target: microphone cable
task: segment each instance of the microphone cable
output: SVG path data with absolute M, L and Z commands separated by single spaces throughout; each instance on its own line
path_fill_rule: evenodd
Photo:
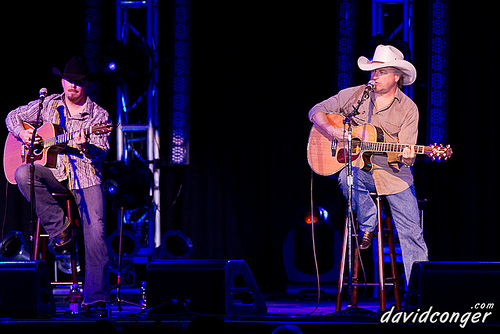
M 320 280 L 319 269 L 316 250 L 315 235 L 314 209 L 313 190 L 313 185 L 314 173 L 311 168 L 310 185 L 310 208 L 311 230 L 312 248 L 313 252 L 313 256 L 315 268 L 317 288 L 317 295 L 316 306 L 312 311 L 306 314 L 311 315 L 317 311 L 319 307 L 321 296 L 321 287 Z

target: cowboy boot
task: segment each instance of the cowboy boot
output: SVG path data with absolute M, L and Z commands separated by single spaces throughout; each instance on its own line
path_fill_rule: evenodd
M 374 233 L 372 232 L 365 232 L 361 231 L 361 232 L 358 236 L 359 248 L 364 250 L 365 249 L 369 248 L 371 246 L 372 240 Z

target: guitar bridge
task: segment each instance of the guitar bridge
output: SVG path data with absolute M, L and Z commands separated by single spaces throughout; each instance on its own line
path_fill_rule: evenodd
M 335 157 L 336 156 L 337 144 L 338 143 L 336 139 L 334 137 L 332 140 L 331 149 L 332 153 L 332 157 Z
M 23 163 L 27 162 L 25 160 L 26 154 L 25 156 L 26 150 L 26 149 L 25 145 L 21 145 L 21 152 L 20 152 L 22 164 Z

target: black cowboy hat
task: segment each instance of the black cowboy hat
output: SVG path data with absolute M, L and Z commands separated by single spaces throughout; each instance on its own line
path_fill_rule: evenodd
M 84 62 L 80 57 L 75 56 L 68 61 L 62 73 L 57 67 L 53 67 L 52 71 L 56 75 L 66 79 L 70 81 L 80 81 L 84 80 L 89 81 L 93 81 L 97 79 L 95 73 L 89 74 L 88 68 Z

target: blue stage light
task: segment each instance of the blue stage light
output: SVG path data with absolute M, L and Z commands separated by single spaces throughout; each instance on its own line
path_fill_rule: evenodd
M 338 54 L 337 59 L 337 89 L 340 90 L 352 86 L 354 82 L 354 72 L 355 47 L 354 49 L 356 33 L 355 27 L 356 9 L 356 2 L 352 0 L 341 0 L 339 5 L 338 22 L 338 39 L 337 50 Z
M 116 187 L 112 185 L 110 185 L 109 187 L 108 185 L 107 192 L 108 193 L 111 195 L 114 195 L 116 192 Z
M 107 66 L 110 71 L 115 71 L 117 68 L 117 64 L 115 62 L 111 61 L 107 64 L 109 65 Z
M 447 125 L 448 111 L 448 64 L 449 48 L 448 43 L 449 39 L 448 14 L 448 0 L 430 0 L 430 18 L 429 61 L 429 84 L 428 97 L 427 120 L 427 143 L 446 143 L 448 129 Z
M 149 169 L 144 167 L 140 168 L 135 168 L 125 165 L 122 161 L 106 164 L 103 172 L 104 178 L 102 188 L 103 186 L 104 196 L 108 199 L 114 201 L 128 210 L 129 210 L 150 205 L 151 201 L 150 191 L 152 179 L 152 175 Z
M 189 164 L 189 139 L 190 87 L 190 70 L 191 66 L 190 61 L 191 36 L 190 32 L 191 28 L 191 2 L 183 0 L 174 0 L 173 27 L 173 53 L 172 62 L 173 66 L 172 89 L 172 111 L 170 115 L 169 144 L 169 163 L 178 165 Z

